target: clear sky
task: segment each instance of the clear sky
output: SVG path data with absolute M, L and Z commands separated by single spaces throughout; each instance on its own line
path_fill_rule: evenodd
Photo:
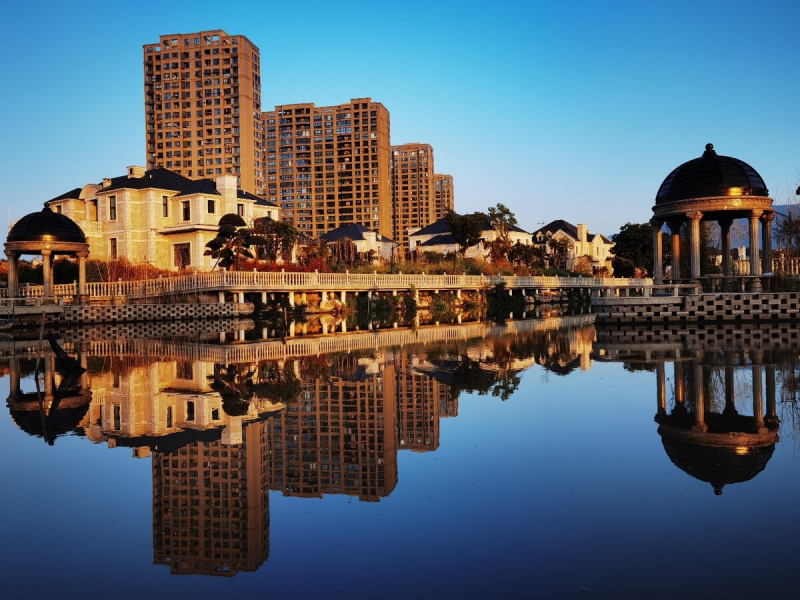
M 15 220 L 70 189 L 124 173 L 127 165 L 145 165 L 142 45 L 157 42 L 160 35 L 216 29 L 249 37 L 261 50 L 263 110 L 285 103 L 313 102 L 322 107 L 369 95 L 390 111 L 392 143 L 425 142 L 433 145 L 436 171 L 454 175 L 457 212 L 481 211 L 502 201 L 528 231 L 558 217 L 610 236 L 627 222 L 649 221 L 656 190 L 673 167 L 701 155 L 706 143 L 713 142 L 718 153 L 743 159 L 761 173 L 777 203 L 784 203 L 800 182 L 800 0 L 722 1 L 457 1 L 453 2 L 303 1 L 121 3 L 114 0 L 64 2 L 29 0 L 4 6 L 6 62 L 0 105 L 3 122 L 1 211 Z

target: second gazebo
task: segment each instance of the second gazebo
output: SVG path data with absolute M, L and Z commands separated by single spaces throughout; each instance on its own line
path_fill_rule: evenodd
M 761 277 L 771 273 L 772 222 L 774 218 L 773 201 L 768 195 L 767 186 L 759 174 L 748 164 L 735 158 L 717 155 L 712 144 L 707 144 L 702 157 L 687 162 L 674 169 L 661 184 L 657 194 L 652 219 L 654 251 L 654 284 L 662 284 L 664 279 L 661 233 L 664 223 L 669 227 L 672 243 L 671 281 L 681 280 L 680 257 L 680 231 L 683 224 L 689 222 L 690 273 L 688 279 L 695 281 L 701 280 L 700 257 L 700 221 L 717 221 L 721 229 L 723 291 L 734 291 L 741 288 L 743 277 L 748 291 L 757 292 L 762 290 Z M 749 245 L 750 249 L 749 276 L 735 276 L 731 258 L 731 224 L 736 219 L 747 219 L 749 224 Z M 762 224 L 761 255 L 759 257 L 759 220 Z

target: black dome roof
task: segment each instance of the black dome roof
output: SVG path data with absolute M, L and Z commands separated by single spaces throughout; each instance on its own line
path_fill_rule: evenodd
M 720 494 L 724 485 L 748 481 L 764 470 L 775 449 L 775 444 L 741 448 L 695 444 L 686 441 L 662 439 L 663 446 L 673 464 L 694 478 L 711 484 L 716 494 Z
M 713 148 L 713 144 L 707 144 L 706 149 L 701 157 L 687 162 L 674 169 L 661 184 L 656 197 L 656 205 L 693 198 L 701 198 L 723 196 L 768 196 L 768 190 L 761 176 L 748 164 L 735 158 L 717 155 Z
M 49 207 L 45 207 L 42 211 L 28 214 L 20 219 L 12 228 L 7 237 L 7 242 L 47 241 L 45 236 L 52 236 L 48 241 L 86 244 L 86 236 L 79 226 L 72 220 L 64 215 L 52 211 Z

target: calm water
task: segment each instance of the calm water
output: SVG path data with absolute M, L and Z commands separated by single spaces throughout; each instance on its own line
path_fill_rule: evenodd
M 8 400 L 6 417 L 0 419 L 3 530 L 2 573 L 7 597 L 16 597 L 215 598 L 234 596 L 276 598 L 795 598 L 800 592 L 795 552 L 800 534 L 800 411 L 798 343 L 793 329 L 598 331 L 584 317 L 490 325 L 370 332 L 280 341 L 220 343 L 218 335 L 149 339 L 128 331 L 123 342 L 102 331 L 62 333 L 63 346 L 89 369 L 80 379 L 64 378 L 51 354 L 38 363 L 33 342 L 2 340 L 0 391 Z

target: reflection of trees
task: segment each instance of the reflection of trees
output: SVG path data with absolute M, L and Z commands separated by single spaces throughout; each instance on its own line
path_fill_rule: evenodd
M 300 394 L 302 385 L 300 380 L 295 374 L 293 361 L 287 361 L 283 363 L 265 361 L 259 364 L 257 383 L 253 385 L 254 392 L 258 397 L 267 399 L 275 403 L 287 404 L 294 401 Z
M 231 416 L 242 416 L 248 414 L 250 404 L 253 400 L 264 399 L 277 404 L 281 403 L 285 404 L 294 401 L 301 392 L 301 380 L 295 375 L 292 362 L 288 361 L 282 364 L 272 361 L 262 361 L 257 368 L 249 364 L 215 365 L 210 388 L 220 394 L 225 412 Z
M 465 354 L 454 371 L 449 391 L 451 399 L 456 400 L 462 392 L 466 391 L 471 393 L 476 392 L 482 395 L 487 393 L 492 388 L 489 374 L 481 368 L 481 362 L 473 360 Z
M 790 350 L 778 352 L 773 352 L 773 359 L 776 365 L 776 378 L 780 389 L 778 398 L 782 409 L 781 421 L 782 425 L 790 430 L 792 437 L 796 438 L 800 436 L 800 366 L 797 359 L 797 354 Z
M 241 364 L 230 364 L 226 366 L 217 364 L 214 368 L 213 380 L 210 385 L 211 389 L 219 393 L 222 399 L 223 409 L 229 416 L 242 416 L 248 413 L 250 402 L 254 394 L 250 388 L 255 371 L 247 365 Z

